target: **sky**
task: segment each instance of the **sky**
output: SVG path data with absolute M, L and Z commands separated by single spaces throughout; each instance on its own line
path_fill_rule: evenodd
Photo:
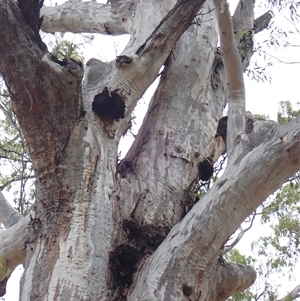
M 295 104 L 300 101 L 300 47 L 286 47 L 278 46 L 277 49 L 268 49 L 266 57 L 257 55 L 253 60 L 257 60 L 258 65 L 265 65 L 268 60 L 272 59 L 273 65 L 268 67 L 266 71 L 267 77 L 270 77 L 270 81 L 257 81 L 249 77 L 245 76 L 246 94 L 246 109 L 254 114 L 263 114 L 268 115 L 271 119 L 276 120 L 279 101 L 288 100 Z M 92 46 L 90 44 L 85 51 L 86 62 L 90 57 L 95 57 L 107 61 L 115 59 L 116 53 L 116 47 L 119 55 L 126 44 L 128 37 L 121 38 L 107 37 L 96 38 Z M 19 292 L 19 279 L 22 273 L 22 268 L 18 267 L 8 282 L 6 301 L 17 301 Z M 136 132 L 141 123 L 149 101 L 157 83 L 155 83 L 148 90 L 140 101 L 136 110 L 135 119 L 136 124 L 134 130 Z M 130 145 L 133 141 L 133 137 L 128 136 L 122 143 L 120 148 L 124 156 Z M 290 35 L 291 44 L 300 45 L 300 28 L 298 25 L 298 35 Z M 256 35 L 256 41 L 262 41 L 270 38 L 269 33 L 266 31 Z M 299 284 L 300 279 L 298 275 L 298 283 L 292 280 L 286 284 L 286 293 Z M 240 247 L 246 254 L 251 255 L 249 244 L 245 244 Z M 254 239 L 256 234 L 252 235 L 249 231 L 244 238 L 248 242 Z M 230 1 L 231 5 L 233 11 L 237 1 Z M 285 17 L 279 14 L 278 18 L 285 23 Z M 86 50 L 93 48 L 92 54 Z M 50 0 L 46 0 L 45 5 L 49 4 Z M 267 10 L 262 9 L 262 13 Z M 264 231 L 269 231 L 266 227 Z M 300 271 L 300 266 L 298 266 L 298 271 Z M 287 63 L 279 62 L 283 61 Z

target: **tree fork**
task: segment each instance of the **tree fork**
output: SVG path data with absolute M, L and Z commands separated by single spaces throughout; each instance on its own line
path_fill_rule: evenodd
M 18 27 L 19 14 L 11 1 L 4 0 L 0 5 L 0 16 L 4 16 L 5 30 L 0 32 L 7 50 L 13 49 L 12 56 L 4 49 L 0 67 L 13 96 L 14 107 L 29 143 L 37 173 L 37 213 L 41 215 L 42 233 L 27 254 L 21 293 L 22 300 L 122 300 L 182 300 L 202 297 L 208 300 L 219 300 L 250 285 L 255 277 L 251 267 L 241 267 L 218 260 L 225 242 L 248 214 L 270 193 L 299 167 L 299 119 L 282 128 L 253 120 L 251 131 L 245 133 L 243 123 L 229 129 L 235 143 L 229 143 L 232 154 L 226 174 L 216 184 L 211 191 L 186 214 L 186 201 L 194 199 L 189 194 L 198 172 L 198 162 L 211 155 L 215 141 L 215 129 L 225 101 L 224 93 L 226 84 L 220 71 L 218 88 L 200 79 L 210 79 L 217 40 L 214 19 L 201 23 L 209 29 L 203 32 L 194 24 L 186 31 L 197 12 L 200 1 L 179 1 L 187 9 L 176 10 L 160 23 L 175 1 L 131 1 L 134 5 L 125 8 L 127 20 L 122 24 L 118 18 L 119 29 L 106 25 L 103 30 L 109 33 L 132 29 L 132 38 L 121 56 L 126 59 L 126 63 L 117 58 L 114 62 L 106 63 L 93 59 L 88 62 L 83 90 L 83 103 L 86 114 L 82 116 L 81 85 L 82 68 L 67 62 L 57 62 L 53 56 L 44 53 L 35 44 L 34 36 L 24 22 Z M 132 111 L 141 95 L 155 78 L 172 51 L 174 55 L 162 77 L 136 141 L 120 166 L 118 174 L 116 166 L 117 145 L 130 120 Z M 114 118 L 108 121 L 92 112 L 92 101 L 107 88 L 107 94 L 117 93 L 126 105 L 124 119 Z M 146 27 L 140 17 L 149 13 L 148 7 L 157 8 L 151 22 Z M 15 71 L 21 65 L 20 73 L 11 75 L 7 62 L 11 60 Z M 11 24 L 17 27 L 17 36 L 8 34 Z M 228 275 L 226 285 L 219 282 L 222 272 Z M 228 76 L 231 88 L 236 84 L 234 76 Z M 207 281 L 214 282 L 214 290 L 208 291 Z M 194 45 L 186 61 L 187 45 Z M 117 1 L 113 1 L 112 11 L 118 12 Z M 15 42 L 22 40 L 26 40 L 16 50 Z M 11 17 L 9 6 L 15 11 L 17 18 Z M 255 192 L 246 196 L 245 187 Z M 145 243 L 138 248 L 139 239 L 144 239 Z M 270 183 L 267 188 L 263 185 L 267 177 Z M 38 86 L 31 88 L 30 82 L 36 82 Z M 45 74 L 47 85 L 40 78 Z M 237 275 L 239 283 L 232 283 Z M 160 243 L 171 228 L 169 235 Z M 262 165 L 266 171 L 261 175 Z

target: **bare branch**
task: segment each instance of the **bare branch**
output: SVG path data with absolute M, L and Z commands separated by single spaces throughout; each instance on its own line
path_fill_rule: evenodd
M 128 189 L 130 194 L 141 193 L 141 187 L 145 188 L 145 199 L 139 203 L 134 219 L 143 224 L 150 224 L 153 220 L 163 220 L 164 225 L 170 228 L 182 219 L 182 215 L 194 204 L 195 198 L 193 191 L 193 183 L 199 175 L 199 163 L 208 157 L 214 162 L 225 149 L 225 144 L 221 137 L 214 138 L 217 120 L 213 118 L 203 119 L 198 117 L 203 115 L 203 110 L 210 116 L 220 116 L 225 103 L 223 71 L 220 75 L 217 88 L 212 88 L 211 82 L 206 80 L 211 77 L 211 69 L 201 63 L 204 59 L 210 67 L 214 62 L 215 53 L 211 50 L 217 46 L 217 28 L 216 20 L 212 13 L 203 16 L 200 30 L 198 25 L 193 25 L 180 37 L 167 60 L 155 93 L 152 98 L 146 115 L 133 144 L 126 156 L 118 166 L 118 171 L 127 177 L 122 179 L 122 195 Z M 148 192 L 144 182 L 145 178 L 154 177 L 157 173 L 157 166 L 160 166 L 160 176 L 173 188 L 166 191 L 161 185 L 156 192 L 152 191 Z M 164 214 L 161 209 L 165 200 L 169 200 L 167 205 L 173 208 L 172 215 Z M 132 166 L 138 177 L 131 178 L 128 172 L 128 166 Z M 212 2 L 206 2 L 203 11 L 211 11 L 213 7 Z M 132 199 L 126 198 L 128 204 L 125 208 L 133 207 Z M 144 156 L 147 152 L 148 162 L 148 168 L 145 169 Z M 186 82 L 192 71 L 193 81 Z M 133 185 L 133 181 L 140 181 L 140 185 Z M 183 183 L 183 188 L 174 183 Z M 180 132 L 178 128 L 178 120 L 180 120 Z M 207 149 L 201 153 L 202 146 Z M 185 135 L 187 130 L 190 135 Z M 128 185 L 123 184 L 128 180 Z M 176 87 L 172 86 L 176 82 Z M 163 150 L 160 148 L 165 145 Z
M 237 6 L 233 17 L 234 31 L 245 32 L 243 31 L 248 31 L 249 29 L 253 29 L 254 25 L 254 0 L 240 0 Z
M 241 239 L 244 235 L 245 231 L 241 226 L 239 229 L 239 233 L 233 242 L 229 245 L 227 245 L 225 246 L 222 254 L 223 256 L 235 247 L 236 245 Z
M 227 148 L 229 164 L 231 161 L 231 155 L 237 136 L 245 132 L 245 90 L 243 76 L 243 68 L 238 50 L 235 42 L 228 2 L 224 0 L 214 0 L 219 27 L 220 35 L 222 56 L 227 80 L 228 96 L 228 115 Z
M 98 33 L 110 35 L 119 35 L 129 33 L 131 25 L 131 3 L 134 1 L 123 1 L 118 7 L 117 11 L 112 11 L 111 7 L 112 6 L 93 2 L 93 1 L 76 3 L 76 5 L 70 1 L 58 6 L 50 7 L 43 6 L 41 10 L 41 16 L 43 16 L 43 22 L 41 26 L 42 31 L 52 33 L 56 32 L 91 33 Z
M 258 52 L 265 54 L 267 56 L 271 57 L 281 63 L 286 64 L 300 64 L 300 61 L 288 61 L 282 60 L 279 58 L 266 52 L 266 51 L 261 50 Z
M 10 275 L 11 271 L 18 265 L 23 263 L 25 259 L 26 251 L 26 241 L 30 235 L 30 228 L 28 225 L 30 221 L 30 216 L 20 218 L 18 222 L 11 227 L 0 233 L 1 248 L 0 249 L 0 281 L 6 277 Z
M 195 288 L 195 294 L 197 294 L 197 280 L 202 277 L 217 256 L 224 243 L 235 230 L 236 225 L 240 224 L 265 198 L 277 188 L 300 168 L 300 127 L 295 118 L 289 126 L 277 128 L 268 142 L 252 150 L 251 156 L 247 156 L 237 165 L 227 167 L 227 171 L 215 184 L 212 188 L 187 214 L 182 221 L 173 228 L 165 240 L 147 261 L 137 277 L 139 291 L 150 298 L 142 300 L 150 300 L 153 295 L 153 288 L 159 283 L 164 287 L 168 287 L 168 281 L 172 281 L 174 294 L 178 293 L 181 284 L 186 282 Z M 190 278 L 181 279 L 179 273 L 182 269 L 189 272 Z M 134 290 L 131 296 L 138 297 L 138 291 Z M 268 186 L 264 185 L 268 178 Z M 247 193 L 247 191 L 255 191 L 255 193 Z M 236 220 L 233 226 L 232 219 Z
M 291 301 L 300 297 L 300 285 L 299 285 L 295 287 L 289 294 L 282 298 L 280 299 L 275 300 L 277 301 Z
M 247 231 L 252 227 L 256 214 L 256 212 L 251 220 L 250 226 L 248 228 L 244 229 L 241 227 L 239 227 L 239 231 L 240 231 L 235 240 L 229 245 L 227 245 L 225 246 L 222 254 L 223 256 L 234 248 L 237 244 L 242 238 Z
M 147 39 L 144 44 L 140 46 L 136 53 L 141 56 L 145 53 L 152 51 L 154 52 L 162 43 L 166 45 L 178 40 L 182 33 L 189 27 L 197 13 L 205 1 L 202 0 L 197 2 L 192 0 L 190 4 L 188 1 L 178 1 L 177 3 L 168 13 Z M 172 30 L 176 26 L 177 31 Z
M 239 264 L 226 262 L 221 256 L 217 263 L 213 266 L 211 276 L 212 277 L 211 281 L 207 281 L 207 290 L 204 289 L 204 295 L 208 290 L 207 296 L 200 299 L 207 301 L 216 300 L 220 301 L 225 300 L 230 296 L 235 293 L 241 292 L 251 286 L 254 282 L 256 278 L 256 273 L 255 269 L 250 266 Z M 219 279 L 216 282 L 215 279 Z
M 268 11 L 256 19 L 254 21 L 254 28 L 253 30 L 255 34 L 260 32 L 267 28 L 269 25 L 273 16 L 272 15 L 271 11 Z
M 11 115 L 11 114 L 8 113 L 4 106 L 0 103 L 0 109 L 3 113 L 11 125 L 12 127 L 16 128 L 16 125 Z
M 88 92 L 84 96 L 84 103 L 87 114 L 89 114 L 91 110 L 95 95 L 97 94 L 108 86 L 111 91 L 118 89 L 120 94 L 126 99 L 126 113 L 123 120 L 113 125 L 114 135 L 121 137 L 124 133 L 124 129 L 128 129 L 128 123 L 131 117 L 131 113 L 135 106 L 138 100 L 149 86 L 155 80 L 160 69 L 167 59 L 179 38 L 189 27 L 195 16 L 205 1 L 204 0 L 198 1 L 181 1 L 176 4 L 167 15 L 162 14 L 161 19 L 155 16 L 149 26 L 143 26 L 143 22 L 138 15 L 142 15 L 149 6 L 148 2 L 142 2 L 135 13 L 134 26 L 140 30 L 134 32 L 127 46 L 121 56 L 117 57 L 116 61 L 106 64 L 98 60 L 93 59 L 87 62 L 87 67 L 85 73 L 85 80 L 84 84 Z M 114 86 L 108 83 L 111 77 L 115 77 Z M 104 75 L 110 73 L 110 77 Z M 95 83 L 99 83 L 96 88 Z M 91 91 L 93 89 L 98 91 Z

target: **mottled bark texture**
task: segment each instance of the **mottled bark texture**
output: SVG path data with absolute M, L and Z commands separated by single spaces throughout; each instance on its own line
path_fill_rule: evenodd
M 20 301 L 67 300 L 73 301 L 152 300 L 221 300 L 250 286 L 256 278 L 254 268 L 226 262 L 222 259 L 223 247 L 230 236 L 260 203 L 300 167 L 300 128 L 298 119 L 284 126 L 255 120 L 251 114 L 245 112 L 245 95 L 242 74 L 252 55 L 252 43 L 242 43 L 245 35 L 251 39 L 253 32 L 253 0 L 243 1 L 233 18 L 234 28 L 242 29 L 233 32 L 231 19 L 226 1 L 167 0 L 163 1 L 111 1 L 107 6 L 91 2 L 70 1 L 60 6 L 42 9 L 44 31 L 96 32 L 115 35 L 129 33 L 131 38 L 123 53 L 114 61 L 106 63 L 93 58 L 86 63 L 84 78 L 81 64 L 68 60 L 60 61 L 41 44 L 36 32 L 36 12 L 34 25 L 28 21 L 29 10 L 21 9 L 14 0 L 3 0 L 0 4 L 1 29 L 0 69 L 10 92 L 14 109 L 27 141 L 37 178 L 35 216 L 27 220 L 28 235 L 22 238 L 10 223 L 8 229 L 23 242 L 24 250 L 21 260 L 26 268 L 21 282 Z M 117 163 L 117 149 L 121 137 L 131 125 L 131 114 L 139 99 L 158 75 L 161 68 L 160 82 L 153 96 L 143 123 L 129 152 L 121 162 Z M 229 153 L 228 166 L 222 177 L 205 196 L 195 204 L 195 191 L 199 178 L 205 179 L 210 176 L 213 165 L 226 148 Z M 228 99 L 230 105 L 229 116 L 217 125 Z M 22 0 L 22 8 L 28 5 L 40 5 L 39 1 Z M 8 263 L 8 253 L 2 248 L 1 258 Z M 218 31 L 221 38 L 221 49 L 217 49 Z

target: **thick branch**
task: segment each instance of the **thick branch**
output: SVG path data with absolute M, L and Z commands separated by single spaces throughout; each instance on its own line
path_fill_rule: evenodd
M 244 132 L 245 118 L 244 116 L 245 112 L 245 90 L 243 76 L 243 68 L 238 50 L 235 42 L 231 19 L 228 2 L 225 0 L 214 0 L 219 27 L 220 35 L 222 56 L 227 80 L 228 94 L 228 104 L 229 110 L 228 115 L 227 148 L 229 163 L 231 160 L 230 156 L 236 141 L 237 136 Z
M 152 225 L 153 232 L 159 221 L 169 229 L 182 219 L 182 215 L 191 207 L 195 200 L 193 189 L 193 183 L 197 180 L 199 169 L 199 163 L 209 157 L 213 162 L 225 150 L 223 141 L 221 137 L 216 138 L 213 146 L 217 120 L 213 116 L 220 116 L 225 102 L 223 81 L 219 82 L 217 88 L 212 88 L 210 81 L 206 80 L 211 76 L 211 68 L 215 55 L 212 50 L 217 44 L 217 34 L 216 21 L 212 13 L 204 15 L 200 29 L 197 25 L 193 25 L 181 36 L 171 54 L 167 60 L 157 89 L 151 100 L 148 110 L 143 123 L 130 150 L 119 166 L 120 182 L 120 189 L 118 193 L 125 202 L 123 215 L 128 218 L 130 208 L 136 208 L 135 212 L 129 216 L 140 224 Z M 213 11 L 213 6 L 210 1 L 203 6 L 203 11 Z M 138 202 L 138 195 L 143 195 L 143 202 Z M 162 231 L 157 227 L 158 234 L 163 235 Z M 147 160 L 147 168 L 145 168 L 145 156 Z M 208 64 L 201 64 L 204 60 Z M 158 181 L 163 185 L 157 185 Z
M 1 248 L 0 249 L 0 280 L 2 280 L 9 275 L 12 270 L 18 265 L 23 263 L 25 259 L 26 253 L 26 242 L 30 234 L 30 226 L 28 225 L 30 221 L 30 216 L 19 219 L 17 223 L 11 227 L 0 233 Z
M 254 33 L 258 33 L 264 30 L 265 29 L 267 29 L 271 21 L 273 16 L 272 15 L 271 11 L 268 11 L 256 19 L 254 21 Z
M 75 62 L 66 60 L 62 62 L 58 61 L 54 56 L 46 55 L 37 44 L 35 35 L 23 17 L 15 1 L 4 0 L 0 2 L 1 29 L 0 34 L 1 43 L 0 52 L 1 58 L 0 69 L 11 95 L 13 110 L 17 116 L 28 145 L 35 169 L 48 170 L 59 160 L 59 156 L 67 141 L 71 125 L 81 114 L 81 92 L 82 67 Z M 12 70 L 19 70 L 13 73 Z
M 134 289 L 131 296 L 143 300 L 149 300 L 154 298 L 154 287 L 158 289 L 155 296 L 161 300 L 169 300 L 170 294 L 176 300 L 180 300 L 181 287 L 186 283 L 193 288 L 196 297 L 201 289 L 198 283 L 212 264 L 228 238 L 251 212 L 270 194 L 274 191 L 300 168 L 300 129 L 299 120 L 293 120 L 288 126 L 278 128 L 270 140 L 252 151 L 250 156 L 246 156 L 236 165 L 228 166 L 224 175 L 217 181 L 213 187 L 191 210 L 180 223 L 173 228 L 166 239 L 148 260 L 137 276 L 137 284 L 138 290 Z M 142 290 L 143 296 L 139 295 Z
M 234 32 L 237 45 L 240 55 L 244 70 L 249 67 L 251 57 L 252 57 L 254 51 L 253 48 L 254 43 L 253 40 L 254 6 L 254 0 L 240 0 L 238 5 L 232 18 Z
M 275 300 L 277 301 L 291 301 L 300 297 L 300 285 L 299 285 L 295 287 L 289 294 L 282 298 L 280 299 Z
M 254 0 L 240 0 L 238 4 L 234 13 L 233 20 L 233 24 L 234 24 L 233 28 L 235 32 L 239 32 L 241 33 L 250 30 L 252 30 L 254 26 Z
M 256 278 L 256 271 L 250 266 L 226 262 L 221 256 L 216 262 L 211 270 L 209 274 L 208 281 L 205 281 L 206 285 L 201 294 L 201 300 L 208 301 L 219 301 L 226 300 L 230 296 L 234 294 L 242 291 L 246 289 L 251 286 L 254 282 Z
M 89 33 L 100 33 L 110 35 L 120 35 L 129 33 L 132 23 L 131 8 L 133 1 L 124 1 L 114 10 L 112 10 L 111 6 L 93 2 L 84 2 L 76 3 L 76 5 L 70 1 L 58 6 L 48 7 L 44 6 L 41 10 L 41 16 L 43 16 L 43 20 L 41 30 L 51 33 L 58 32 Z
M 171 9 L 167 15 L 161 22 L 153 32 L 147 39 L 144 44 L 140 46 L 136 53 L 136 54 L 141 55 L 148 52 L 152 52 L 156 51 L 159 46 L 163 44 L 165 45 L 172 44 L 176 41 L 184 31 L 188 28 L 202 5 L 206 1 L 178 1 L 176 5 Z M 176 28 L 176 30 L 173 29 Z
M 131 117 L 131 113 L 135 106 L 138 100 L 149 86 L 156 79 L 159 70 L 166 60 L 178 39 L 189 26 L 205 0 L 198 1 L 194 0 L 192 1 L 181 1 L 175 5 L 171 12 L 161 19 L 158 18 L 162 13 L 160 1 L 156 2 L 140 2 L 136 8 L 133 28 L 138 28 L 138 30 L 134 30 L 130 41 L 123 53 L 112 63 L 106 64 L 96 60 L 91 60 L 87 62 L 87 66 L 84 85 L 86 86 L 84 97 L 85 101 L 84 105 L 88 114 L 90 113 L 93 101 L 96 95 L 100 94 L 105 91 L 109 92 L 118 90 L 118 93 L 126 103 L 126 107 L 125 118 L 121 121 L 117 120 L 111 128 L 111 132 L 114 132 L 114 136 L 119 138 L 128 127 L 128 123 Z M 160 9 L 147 26 L 143 26 L 144 21 L 140 16 L 148 12 L 148 8 L 155 9 L 158 5 Z
M 21 216 L 9 203 L 4 196 L 0 190 L 0 223 L 1 223 L 7 228 L 11 227 L 12 226 L 17 223 Z

